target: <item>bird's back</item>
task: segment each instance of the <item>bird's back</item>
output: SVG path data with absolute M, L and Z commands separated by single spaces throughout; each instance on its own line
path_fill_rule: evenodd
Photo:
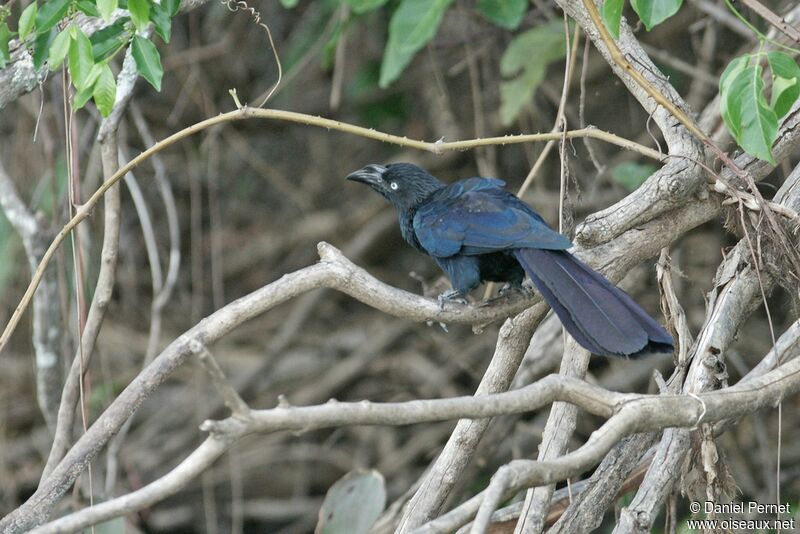
M 568 238 L 552 230 L 537 213 L 514 195 L 503 188 L 504 181 L 488 178 L 470 178 L 453 183 L 434 192 L 418 207 L 413 219 L 413 229 L 416 237 L 423 248 L 432 256 L 447 257 L 456 254 L 476 255 L 517 248 L 538 248 L 562 250 L 573 246 Z

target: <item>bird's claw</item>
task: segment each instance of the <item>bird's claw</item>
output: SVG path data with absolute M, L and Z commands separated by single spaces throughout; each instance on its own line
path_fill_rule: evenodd
M 455 302 L 463 305 L 467 305 L 468 301 L 464 297 L 458 290 L 454 289 L 443 293 L 438 296 L 438 302 L 440 310 L 444 310 L 445 304 L 451 302 Z
M 516 294 L 529 295 L 533 293 L 533 289 L 520 284 L 505 283 L 498 291 L 499 296 L 504 296 Z

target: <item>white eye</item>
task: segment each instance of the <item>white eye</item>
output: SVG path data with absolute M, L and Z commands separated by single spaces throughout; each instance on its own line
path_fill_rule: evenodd
M 395 182 L 390 182 L 390 188 L 393 190 L 397 190 L 399 187 L 397 183 Z

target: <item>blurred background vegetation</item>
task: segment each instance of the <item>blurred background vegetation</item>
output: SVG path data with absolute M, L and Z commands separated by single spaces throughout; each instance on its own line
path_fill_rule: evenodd
M 344 175 L 370 162 L 412 161 L 446 181 L 478 174 L 499 177 L 518 189 L 544 145 L 498 146 L 436 156 L 324 130 L 279 122 L 245 121 L 212 128 L 161 153 L 165 176 L 172 187 L 179 228 L 181 262 L 174 291 L 164 310 L 159 349 L 220 306 L 317 259 L 315 243 L 327 240 L 386 283 L 418 293 L 440 277 L 434 264 L 402 243 L 392 209 L 365 189 L 343 181 Z M 400 8 L 393 0 L 371 10 L 340 0 L 253 2 L 271 31 L 283 68 L 282 81 L 268 106 L 328 117 L 414 138 L 455 140 L 553 129 L 564 76 L 564 25 L 561 11 L 548 0 L 524 2 L 519 14 L 492 11 L 491 2 L 458 0 L 448 6 L 434 36 L 393 80 L 383 65 L 391 14 Z M 318 290 L 251 321 L 214 347 L 214 354 L 252 407 L 273 407 L 281 394 L 298 406 L 330 399 L 392 401 L 471 394 L 490 359 L 498 324 L 474 335 L 469 327 L 451 326 L 449 331 L 387 317 L 336 292 Z M 306 532 L 313 529 L 324 492 L 341 476 L 355 467 L 375 468 L 386 477 L 389 503 L 406 492 L 438 452 L 454 422 L 394 428 L 347 428 L 302 434 L 247 437 L 189 489 L 125 521 L 146 532 L 229 532 L 233 519 L 251 532 Z M 235 107 L 228 90 L 236 87 L 240 100 L 258 105 L 279 74 L 266 35 L 249 14 L 212 2 L 174 18 L 170 43 L 157 42 L 164 71 L 161 93 L 140 80 L 121 132 L 122 157 L 130 158 L 151 145 L 133 119 L 138 114 L 155 140 L 186 126 Z M 133 490 L 167 472 L 204 438 L 197 424 L 226 413 L 200 367 L 187 365 L 142 406 L 119 453 L 120 469 L 114 488 L 94 485 L 97 499 Z M 140 218 L 125 187 L 117 284 L 89 374 L 86 409 L 91 422 L 140 369 L 148 342 L 153 286 Z M 40 88 L 17 99 L 0 113 L 0 157 L 28 206 L 55 230 L 67 220 L 62 75 L 55 71 Z M 725 13 L 722 1 L 691 0 L 671 18 L 648 33 L 640 23 L 635 34 L 694 111 L 716 110 L 717 79 L 731 58 L 757 47 Z M 35 490 L 51 439 L 36 403 L 30 320 L 24 320 L 2 358 L 0 385 L 0 515 L 13 509 Z M 781 471 L 776 470 L 777 411 L 750 416 L 720 440 L 736 484 L 746 498 L 774 503 L 777 476 L 781 476 L 782 500 L 798 503 L 798 422 L 795 399 L 783 409 Z M 570 129 L 591 124 L 654 148 L 661 136 L 595 50 L 581 40 L 565 113 Z M 637 187 L 657 167 L 640 156 L 603 143 L 574 141 L 566 149 L 569 189 L 567 232 L 589 213 L 607 207 Z M 684 236 L 671 250 L 677 291 L 694 333 L 700 328 L 715 269 L 736 237 L 714 221 Z M 514 418 L 509 433 L 482 449 L 458 493 L 459 500 L 483 488 L 496 467 L 514 457 L 535 457 L 547 411 Z M 0 323 L 6 323 L 30 279 L 21 241 L 0 212 Z M 652 368 L 667 372 L 673 364 L 668 356 L 634 363 L 596 358 L 588 379 L 619 391 L 653 392 Z M 102 179 L 95 137 L 101 116 L 91 104 L 77 114 L 81 197 L 86 199 Z M 747 323 L 728 359 L 732 383 L 773 345 L 763 306 Z M 556 227 L 561 163 L 556 149 L 548 158 L 524 198 Z M 169 253 L 169 224 L 152 163 L 134 170 L 153 226 L 163 265 Z M 68 242 L 58 254 L 65 332 L 62 356 L 66 365 L 74 354 L 77 328 L 72 251 Z M 80 235 L 88 299 L 96 281 L 103 220 L 97 214 L 82 225 Z M 660 318 L 653 263 L 634 269 L 622 283 L 647 310 Z M 767 300 L 777 332 L 795 317 L 788 295 L 779 290 Z M 797 153 L 760 186 L 768 198 L 800 157 Z M 599 422 L 582 413 L 574 440 L 582 443 Z M 538 54 L 514 48 L 516 40 L 534 28 Z M 556 357 L 533 378 L 558 368 Z M 788 2 L 767 2 L 778 13 Z

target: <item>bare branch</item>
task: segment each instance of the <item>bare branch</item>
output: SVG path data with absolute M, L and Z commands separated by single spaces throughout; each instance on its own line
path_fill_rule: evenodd
M 115 103 L 109 116 L 102 121 L 98 135 L 101 151 L 103 173 L 109 186 L 104 197 L 104 223 L 100 270 L 78 349 L 73 360 L 62 391 L 54 439 L 42 476 L 43 481 L 64 455 L 71 443 L 76 404 L 79 396 L 80 382 L 83 378 L 81 371 L 88 368 L 96 340 L 112 295 L 118 254 L 121 209 L 119 185 L 111 180 L 119 168 L 117 132 L 123 111 L 132 96 L 135 83 L 138 75 L 132 53 L 128 50 L 118 78 L 118 86 Z M 43 257 L 42 264 L 47 263 Z
M 508 499 L 522 488 L 558 482 L 582 472 L 597 464 L 620 440 L 631 434 L 674 427 L 694 427 L 699 421 L 710 422 L 745 415 L 766 407 L 774 406 L 786 398 L 800 391 L 800 359 L 795 359 L 780 367 L 747 383 L 740 383 L 720 391 L 697 395 L 693 402 L 687 402 L 686 395 L 648 395 L 639 397 L 615 408 L 614 415 L 577 450 L 551 461 L 515 460 L 498 470 L 488 488 L 452 511 L 415 530 L 413 534 L 432 533 L 452 530 L 462 525 L 477 513 L 485 495 L 491 490 L 496 477 L 501 478 L 496 485 L 503 488 L 499 499 Z M 783 341 L 788 347 L 797 343 L 800 329 L 794 329 L 783 335 L 794 338 L 793 342 Z M 560 380 L 572 380 L 561 376 Z
M 775 281 L 768 269 L 760 272 L 753 268 L 747 241 L 743 239 L 731 251 L 718 269 L 714 287 L 709 294 L 705 323 L 692 350 L 690 369 L 683 388 L 684 392 L 693 394 L 718 388 L 724 372 L 724 356 L 727 348 L 733 340 L 740 326 L 761 302 L 761 287 L 759 281 L 759 273 L 762 277 L 761 283 L 768 289 Z M 654 461 L 633 501 L 623 511 L 615 532 L 644 532 L 649 531 L 661 505 L 671 490 L 679 474 L 681 462 L 690 446 L 690 432 L 683 429 L 671 429 L 666 431 L 658 450 Z M 782 186 L 775 198 L 785 205 L 794 208 L 800 201 L 800 167 L 799 165 Z
M 561 456 L 565 451 L 575 429 L 578 411 L 575 406 L 563 403 L 554 403 L 551 408 L 539 448 L 538 461 L 547 461 Z M 543 530 L 555 486 L 550 485 L 527 489 L 525 503 L 516 530 L 523 534 L 539 533 Z M 560 371 L 560 375 L 583 379 L 588 368 L 591 353 L 581 347 L 571 337 L 567 336 L 563 360 Z M 480 513 L 476 518 L 473 532 L 481 532 L 481 528 L 488 527 L 493 512 L 500 501 L 490 504 L 482 505 L 481 509 L 485 516 L 479 521 Z
M 37 395 L 38 404 L 51 433 L 55 432 L 62 376 L 62 359 L 60 345 L 63 333 L 62 328 L 62 317 L 58 290 L 59 286 L 57 272 L 54 265 L 45 271 L 41 286 L 33 297 L 33 334 L 32 338 L 35 355 Z M 43 256 L 52 235 L 45 223 L 28 210 L 18 193 L 11 178 L 0 160 L 0 207 L 11 224 L 20 236 L 27 257 L 30 273 L 34 273 Z
M 493 479 L 503 478 L 503 485 L 492 484 L 477 500 L 486 499 L 496 485 L 501 487 L 500 498 L 507 498 L 522 487 L 558 482 L 593 466 L 621 439 L 634 433 L 672 427 L 692 427 L 700 420 L 711 422 L 741 416 L 775 404 L 800 390 L 800 359 L 796 359 L 762 376 L 717 392 L 699 395 L 696 402 L 686 402 L 686 395 L 643 395 L 612 392 L 563 375 L 551 375 L 522 389 L 491 395 L 377 404 L 365 401 L 350 403 L 329 402 L 323 405 L 304 407 L 280 406 L 274 409 L 250 411 L 246 418 L 234 417 L 220 421 L 206 421 L 200 428 L 213 433 L 197 450 L 167 475 L 134 493 L 64 517 L 33 531 L 38 533 L 74 531 L 151 504 L 173 493 L 208 466 L 236 440 L 252 432 L 304 431 L 346 425 L 401 425 L 457 418 L 484 418 L 502 414 L 530 411 L 555 401 L 564 401 L 610 419 L 578 450 L 551 461 L 515 461 L 500 469 Z M 445 516 L 414 532 L 432 532 Z M 476 499 L 470 499 L 469 508 L 475 508 Z M 800 328 L 791 331 L 796 338 Z
M 559 6 L 578 23 L 618 77 L 659 127 L 669 147 L 669 153 L 680 157 L 670 159 L 640 187 L 613 206 L 589 216 L 577 229 L 576 240 L 584 246 L 590 246 L 607 241 L 620 233 L 683 203 L 700 189 L 704 181 L 703 169 L 694 163 L 704 160 L 703 148 L 698 139 L 704 139 L 705 135 L 694 127 L 686 103 L 650 59 L 624 21 L 620 24 L 620 38 L 616 43 L 608 34 L 603 23 L 595 21 L 596 7 L 581 0 L 558 0 Z
M 247 418 L 250 412 L 250 408 L 231 385 L 216 360 L 207 348 L 198 342 L 194 342 L 191 350 L 195 353 L 211 379 L 212 383 L 223 398 L 226 405 L 234 415 L 243 418 Z

